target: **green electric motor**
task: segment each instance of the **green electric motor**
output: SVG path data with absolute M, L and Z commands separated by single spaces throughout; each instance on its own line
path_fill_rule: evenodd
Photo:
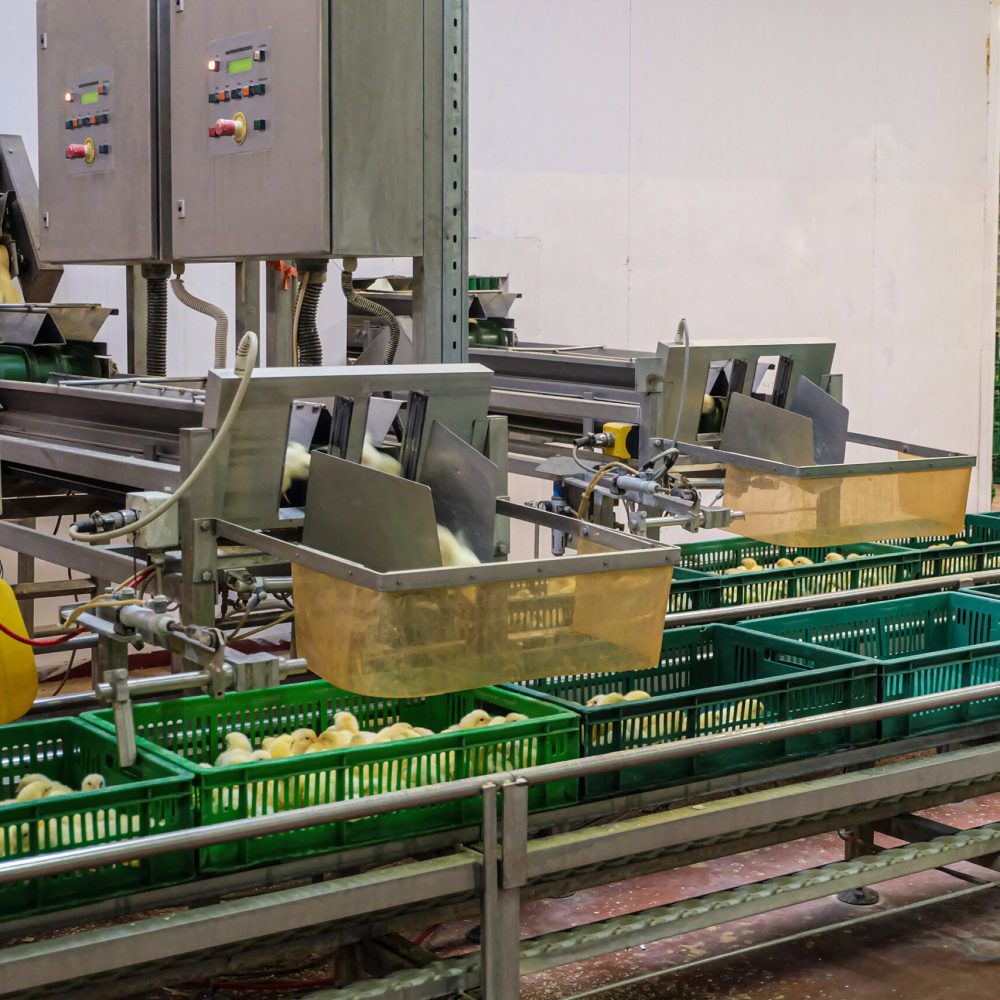
M 0 342 L 0 379 L 4 380 L 45 383 L 53 373 L 90 378 L 109 377 L 111 364 L 105 344 L 77 341 L 71 341 L 61 345 L 45 345 L 27 346 Z

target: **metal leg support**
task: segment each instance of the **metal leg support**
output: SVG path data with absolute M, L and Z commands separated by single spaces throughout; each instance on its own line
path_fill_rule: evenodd
M 855 828 L 841 831 L 841 835 L 845 843 L 845 861 L 852 861 L 860 857 L 873 856 L 880 852 L 874 842 L 875 830 L 874 824 L 866 824 Z M 839 901 L 856 906 L 869 906 L 878 903 L 880 898 L 878 892 L 866 886 L 862 886 L 841 891 L 837 896 Z
M 527 834 L 527 785 L 520 781 L 504 785 L 504 810 L 502 830 L 498 830 L 498 788 L 493 784 L 483 789 L 484 820 L 483 827 L 483 862 L 481 979 L 483 1000 L 509 1000 L 519 995 L 520 889 L 526 882 Z

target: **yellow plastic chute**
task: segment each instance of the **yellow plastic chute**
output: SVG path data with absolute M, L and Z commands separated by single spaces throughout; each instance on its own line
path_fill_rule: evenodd
M 0 632 L 0 724 L 5 724 L 21 718 L 33 704 L 38 692 L 38 681 L 33 649 Z M 20 635 L 26 635 L 26 627 L 11 586 L 6 581 L 0 580 L 0 621 L 10 630 Z
M 0 245 L 0 304 L 21 304 L 23 299 L 13 282 L 10 271 L 10 258 L 6 246 Z

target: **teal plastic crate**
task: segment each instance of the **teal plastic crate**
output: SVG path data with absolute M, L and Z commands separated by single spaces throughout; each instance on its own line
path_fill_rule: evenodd
M 719 606 L 735 606 L 852 590 L 915 579 L 919 571 L 919 559 L 913 552 L 896 545 L 865 543 L 819 548 L 795 548 L 742 538 L 681 545 L 681 567 L 713 575 L 720 585 Z M 750 573 L 727 575 L 725 571 L 739 566 L 748 557 L 768 568 Z M 793 560 L 800 556 L 810 559 L 814 565 L 773 568 L 776 561 L 783 558 Z M 826 558 L 833 551 L 845 557 L 843 562 L 826 563 Z M 861 557 L 848 560 L 851 555 Z
M 985 542 L 1000 541 L 1000 511 L 988 511 L 979 513 L 966 515 L 967 528 L 970 532 L 972 539 L 978 542 Z
M 723 625 L 669 629 L 664 634 L 660 665 L 652 669 L 619 674 L 584 674 L 531 681 L 511 688 L 577 714 L 580 721 L 580 749 L 583 757 L 740 729 L 874 704 L 878 695 L 876 665 L 857 656 L 760 635 Z M 866 724 L 712 753 L 583 778 L 581 793 L 588 798 L 601 798 L 625 792 L 659 788 L 697 778 L 737 772 L 783 760 L 810 756 L 876 740 L 876 725 Z M 589 707 L 587 701 L 610 692 L 622 695 L 635 689 L 649 693 L 650 699 Z
M 674 571 L 668 603 L 668 613 L 677 613 L 718 608 L 721 604 L 722 588 L 720 579 L 712 574 L 677 566 Z
M 481 774 L 576 758 L 580 748 L 574 714 L 498 687 L 410 700 L 382 699 L 347 693 L 325 682 L 317 681 L 241 693 L 231 693 L 218 700 L 204 696 L 133 706 L 139 746 L 185 770 L 195 781 L 197 819 L 204 825 L 327 802 L 347 800 Z M 199 854 L 199 871 L 217 873 L 460 828 L 481 821 L 481 805 L 476 799 L 439 804 L 205 848 Z M 308 727 L 319 733 L 332 724 L 337 711 L 352 711 L 364 728 L 376 730 L 400 721 L 434 730 L 437 735 L 363 747 L 308 754 L 277 760 L 205 769 L 225 747 L 227 733 L 242 731 L 256 747 L 263 738 Z M 565 806 L 578 801 L 575 780 L 531 788 L 528 805 L 535 810 Z M 519 712 L 529 720 L 445 734 L 441 732 L 476 708 L 497 715 Z M 110 710 L 84 715 L 89 724 L 108 730 L 114 726 Z
M 801 648 L 826 647 L 872 658 L 879 664 L 879 701 L 890 701 L 1000 680 L 1000 601 L 963 592 L 946 592 L 856 606 L 807 612 L 743 622 L 742 628 L 807 644 Z M 910 735 L 939 731 L 974 722 L 1000 719 L 1000 698 L 992 698 L 882 721 L 881 739 L 896 739 Z
M 919 574 L 921 578 L 929 578 L 994 569 L 1000 569 L 1000 521 L 993 538 L 985 537 L 989 533 L 976 522 L 983 515 L 967 515 L 965 531 L 956 535 L 928 536 L 894 540 L 891 544 L 918 551 L 920 555 Z M 992 529 L 992 524 L 987 520 L 987 525 Z
M 140 751 L 135 766 L 120 768 L 115 737 L 72 718 L 18 723 L 0 727 L 0 857 L 4 861 L 23 860 L 53 852 L 191 828 L 193 824 L 193 781 L 187 771 L 146 750 Z M 11 920 L 188 881 L 196 874 L 194 852 L 187 851 L 126 863 L 111 865 L 0 886 L 0 920 Z M 84 776 L 101 773 L 107 785 L 101 790 L 23 802 L 13 801 L 18 784 L 27 774 L 39 774 L 72 788 L 79 788 Z

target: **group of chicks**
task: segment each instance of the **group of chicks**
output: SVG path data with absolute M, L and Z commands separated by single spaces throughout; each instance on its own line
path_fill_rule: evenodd
M 960 540 L 950 543 L 945 542 L 928 545 L 925 551 L 941 550 L 951 548 L 957 548 L 968 547 L 969 543 L 964 540 Z
M 0 857 L 54 848 L 67 848 L 124 836 L 133 836 L 142 833 L 141 817 L 137 814 L 123 814 L 110 807 L 37 821 L 34 825 L 34 845 L 32 841 L 32 824 L 28 822 L 6 825 L 0 824 Z M 16 786 L 14 798 L 6 800 L 5 805 L 29 803 L 55 797 L 97 791 L 106 788 L 106 781 L 103 775 L 95 773 L 86 775 L 77 790 L 41 774 L 34 773 L 23 776 Z M 152 825 L 162 825 L 165 821 L 161 820 Z M 134 861 L 126 863 L 133 866 L 139 863 Z
M 250 739 L 240 731 L 229 732 L 225 738 L 226 748 L 218 755 L 213 766 L 203 762 L 202 767 L 223 767 L 260 761 L 281 759 L 313 753 L 374 745 L 436 735 L 434 731 L 425 727 L 418 727 L 402 721 L 375 730 L 363 730 L 356 716 L 347 710 L 335 713 L 333 724 L 319 734 L 313 728 L 303 727 L 292 732 L 263 738 L 258 749 L 254 749 Z M 447 733 L 525 721 L 529 718 L 517 712 L 493 716 L 481 708 L 468 712 L 458 723 L 442 731 Z
M 537 735 L 482 745 L 471 745 L 460 750 L 432 746 L 348 766 L 341 761 L 333 768 L 303 769 L 303 773 L 241 782 L 209 791 L 215 813 L 265 814 L 396 790 L 452 780 L 459 771 L 460 756 L 463 774 L 484 774 L 537 763 Z M 436 734 L 432 730 L 400 721 L 375 730 L 363 730 L 356 716 L 346 711 L 335 714 L 333 724 L 321 733 L 305 726 L 290 733 L 264 738 L 256 751 L 245 733 L 229 732 L 225 739 L 226 748 L 216 757 L 215 768 L 322 752 L 410 740 Z M 475 709 L 441 732 L 452 733 L 526 721 L 528 717 L 516 712 L 495 716 L 482 709 Z M 212 770 L 213 766 L 202 762 L 201 768 Z
M 61 782 L 53 780 L 42 774 L 33 773 L 23 776 L 15 788 L 15 796 L 4 804 L 29 802 L 61 795 L 70 795 L 79 792 L 89 792 L 101 790 L 106 786 L 106 779 L 100 774 L 88 774 L 82 781 L 79 789 L 73 789 Z
M 437 530 L 442 566 L 448 568 L 466 568 L 480 565 L 481 561 L 465 543 L 444 525 L 437 524 Z M 311 454 L 303 444 L 293 440 L 287 447 L 283 475 L 282 492 L 286 494 L 294 482 L 308 480 L 311 466 Z M 398 477 L 402 475 L 402 466 L 396 458 L 377 449 L 367 434 L 363 446 L 362 465 L 384 474 Z
M 726 569 L 723 575 L 729 576 L 750 573 L 760 572 L 770 569 L 782 569 L 815 565 L 813 560 L 805 556 L 799 556 L 793 559 L 785 557 L 779 558 L 772 567 L 762 566 L 752 557 L 744 558 L 737 566 Z M 869 557 L 861 553 L 849 553 L 846 557 L 832 550 L 824 559 L 824 563 L 835 563 L 860 560 Z
M 661 739 L 685 739 L 689 726 L 689 713 L 685 711 L 667 711 L 657 713 L 651 712 L 631 718 L 621 719 L 623 740 L 626 746 Z M 721 731 L 763 725 L 766 711 L 763 703 L 755 699 L 745 699 L 740 702 L 722 706 L 716 710 L 703 710 L 698 714 L 695 735 L 704 735 Z M 606 707 L 631 702 L 639 702 L 651 699 L 649 692 L 637 689 L 627 693 L 611 692 L 595 695 L 586 701 L 587 707 Z M 592 743 L 603 743 L 613 738 L 613 726 L 609 722 L 590 726 Z

